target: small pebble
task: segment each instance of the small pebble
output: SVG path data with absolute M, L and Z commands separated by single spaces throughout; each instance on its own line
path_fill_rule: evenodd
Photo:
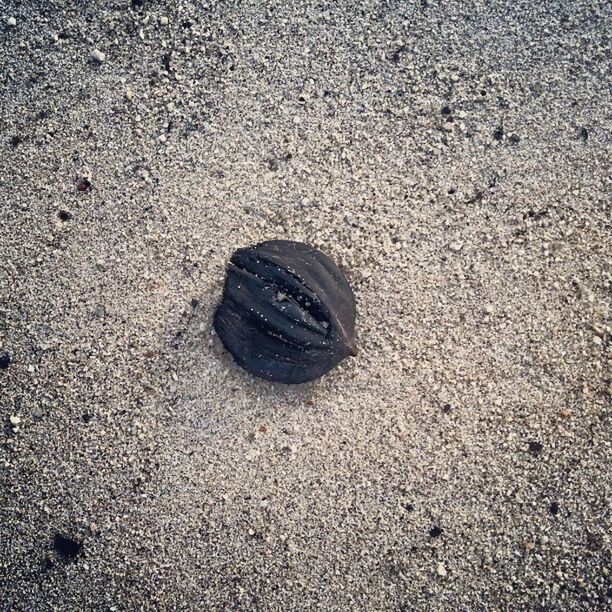
M 11 415 L 9 419 L 11 424 L 12 425 L 16 427 L 17 426 L 21 423 L 21 419 L 19 416 L 15 415 Z
M 11 357 L 9 353 L 5 351 L 0 351 L 0 370 L 3 370 L 8 368 L 11 362 Z
M 168 17 L 166 16 L 161 16 L 159 20 L 160 24 L 164 26 L 168 25 L 169 21 Z
M 529 450 L 532 454 L 537 455 L 541 453 L 543 449 L 543 447 L 542 443 L 535 441 L 533 441 L 529 443 Z
M 10 27 L 15 27 L 17 23 L 16 19 L 13 17 L 11 17 L 7 19 L 7 25 Z
M 99 63 L 103 63 L 105 61 L 106 57 L 105 53 L 97 49 L 95 49 L 91 52 L 90 56 L 93 60 Z
M 437 565 L 436 570 L 438 575 L 442 577 L 448 576 L 447 575 L 447 571 L 443 563 L 439 562 Z
M 76 540 L 70 537 L 63 536 L 62 534 L 57 533 L 54 538 L 53 546 L 57 553 L 63 557 L 69 559 L 74 559 L 78 554 L 82 548 L 82 542 Z

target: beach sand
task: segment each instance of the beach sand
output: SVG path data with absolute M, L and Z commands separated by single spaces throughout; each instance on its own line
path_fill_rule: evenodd
M 609 7 L 603 1 L 521 2 L 220 2 L 124 0 L 78 3 L 0 1 L 0 366 L 0 610 L 589 610 L 610 605 L 610 378 L 610 186 Z M 237 367 L 212 332 L 211 320 L 222 291 L 225 264 L 235 248 L 278 237 L 304 241 L 324 250 L 346 271 L 357 297 L 359 354 L 316 382 L 289 388 L 253 378 Z

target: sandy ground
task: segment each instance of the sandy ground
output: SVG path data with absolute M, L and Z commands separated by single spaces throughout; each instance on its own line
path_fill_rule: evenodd
M 590 610 L 610 605 L 610 382 L 607 361 L 610 339 L 610 185 L 609 8 L 604 1 L 520 2 L 218 2 L 133 0 L 0 2 L 0 610 Z M 221 293 L 225 262 L 236 247 L 272 237 L 305 240 L 323 249 L 345 268 L 357 293 L 360 354 L 316 383 L 290 388 L 258 381 L 237 368 L 211 332 L 212 315 Z M 57 534 L 75 541 L 75 555 L 55 549 Z

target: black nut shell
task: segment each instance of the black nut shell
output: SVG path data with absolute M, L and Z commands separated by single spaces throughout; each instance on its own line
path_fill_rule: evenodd
M 240 366 L 258 377 L 288 384 L 302 383 L 318 378 L 333 368 L 345 357 L 356 354 L 355 333 L 356 308 L 354 295 L 345 275 L 329 257 L 313 247 L 302 243 L 285 240 L 272 240 L 235 251 L 228 264 L 223 295 L 214 317 L 214 327 L 223 344 Z

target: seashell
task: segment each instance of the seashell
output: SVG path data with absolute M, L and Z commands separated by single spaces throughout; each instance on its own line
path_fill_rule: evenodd
M 320 377 L 336 366 L 344 357 L 356 355 L 355 326 L 356 308 L 354 294 L 345 275 L 330 258 L 312 246 L 288 240 L 272 240 L 235 251 L 227 267 L 223 296 L 214 316 L 214 327 L 223 344 L 242 368 L 259 377 L 288 384 L 303 383 Z

